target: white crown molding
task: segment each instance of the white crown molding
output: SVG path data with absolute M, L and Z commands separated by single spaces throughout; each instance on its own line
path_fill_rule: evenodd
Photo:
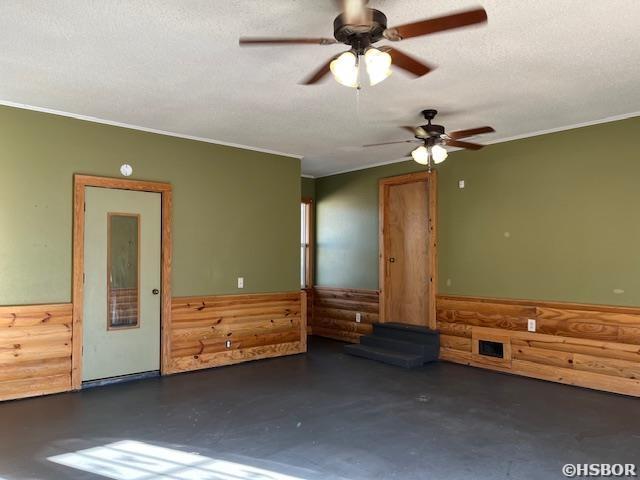
M 72 118 L 84 121 L 119 127 L 156 134 L 184 139 L 202 142 L 235 148 L 263 153 L 299 159 L 304 157 L 301 155 L 287 153 L 240 144 L 221 141 L 208 138 L 176 133 L 157 129 L 108 120 L 101 118 L 41 107 L 4 100 L 0 100 L 0 105 L 45 113 Z
M 569 130 L 611 122 L 623 120 L 640 116 L 640 111 L 607 117 L 601 119 L 543 130 L 490 141 L 484 143 L 490 145 L 512 141 Z M 373 168 L 390 164 L 403 162 L 412 159 L 406 156 L 401 158 L 349 169 L 323 175 L 318 175 L 314 178 L 320 178 Z M 461 149 L 454 148 L 449 151 L 456 151 Z
M 16 108 L 35 111 L 72 118 L 85 121 L 113 126 L 173 137 L 185 139 L 269 154 L 299 159 L 303 159 L 304 155 L 292 154 L 240 144 L 172 132 L 103 119 L 96 117 L 79 114 L 4 100 L 0 100 L 0 105 Z M 487 145 L 491 145 L 574 129 L 622 120 L 640 116 L 640 111 L 628 113 L 585 122 L 548 129 L 485 142 Z M 310 178 L 320 178 L 352 172 L 407 161 L 409 156 L 343 170 L 322 175 L 301 174 L 301 177 Z M 455 151 L 460 149 L 451 149 Z

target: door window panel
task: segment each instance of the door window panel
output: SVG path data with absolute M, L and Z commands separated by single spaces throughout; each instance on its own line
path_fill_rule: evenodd
M 113 329 L 134 328 L 139 326 L 139 256 L 140 216 L 135 214 L 108 213 L 108 276 L 107 280 L 108 288 L 108 305 L 107 326 L 109 330 Z

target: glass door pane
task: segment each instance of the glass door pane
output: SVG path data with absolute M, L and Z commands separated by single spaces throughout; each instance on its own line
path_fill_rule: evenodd
M 139 254 L 140 216 L 136 214 L 108 213 L 108 255 L 107 266 L 108 302 L 107 329 L 135 328 L 139 326 Z

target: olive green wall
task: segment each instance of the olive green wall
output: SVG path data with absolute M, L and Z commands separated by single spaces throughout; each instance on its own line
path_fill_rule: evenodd
M 118 177 L 121 163 L 130 163 L 135 171 L 131 178 L 170 182 L 174 188 L 173 233 L 173 294 L 177 296 L 209 294 L 291 291 L 299 289 L 299 242 L 300 160 L 290 158 L 104 125 L 36 112 L 0 107 L 0 305 L 64 302 L 71 300 L 72 204 L 72 174 L 81 173 Z M 245 276 L 245 290 L 236 289 L 237 276 Z
M 302 198 L 310 198 L 314 201 L 316 196 L 315 187 L 315 179 L 313 178 L 301 177 L 301 190 Z
M 624 120 L 493 145 L 476 152 L 454 152 L 439 169 L 439 293 L 640 306 L 640 141 L 640 117 Z M 378 287 L 378 179 L 419 170 L 420 166 L 411 161 L 317 179 L 317 285 L 374 289 Z M 465 180 L 466 188 L 458 189 L 458 180 Z

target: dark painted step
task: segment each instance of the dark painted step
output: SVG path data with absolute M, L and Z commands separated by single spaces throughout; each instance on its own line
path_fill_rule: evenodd
M 395 339 L 376 335 L 360 336 L 360 344 L 374 347 L 378 347 L 399 352 L 415 354 L 421 355 L 423 362 L 427 362 L 436 361 L 439 356 L 439 342 L 424 343 L 420 343 Z
M 373 332 L 374 336 L 382 337 L 432 346 L 439 349 L 439 332 L 425 327 L 395 323 L 375 323 L 373 326 Z
M 406 368 L 413 368 L 423 365 L 423 358 L 421 354 L 400 352 L 384 348 L 358 344 L 353 344 L 344 346 L 346 352 L 353 355 L 390 364 Z

